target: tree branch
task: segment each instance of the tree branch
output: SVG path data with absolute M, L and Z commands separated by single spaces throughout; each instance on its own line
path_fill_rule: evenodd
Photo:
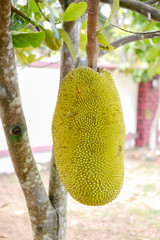
M 110 43 L 110 45 L 114 47 L 114 49 L 116 49 L 132 42 L 134 42 L 140 40 L 149 39 L 156 38 L 160 38 L 160 31 L 152 31 L 154 32 L 150 32 L 139 34 L 141 33 L 130 35 L 128 36 L 117 40 Z M 100 57 L 108 52 L 106 52 L 106 51 L 101 50 L 100 53 L 99 57 Z
M 148 4 L 146 4 L 146 3 L 135 0 L 119 0 L 120 6 L 120 7 L 128 9 L 136 12 L 139 13 L 144 16 L 148 19 L 148 16 L 150 16 L 150 20 L 153 20 L 157 22 L 160 22 L 160 10 L 157 9 L 153 7 Z M 113 0 L 100 0 L 101 2 L 111 4 L 113 3 Z
M 40 25 L 42 24 L 36 22 L 30 18 L 22 12 L 16 8 L 12 5 L 11 7 L 12 11 L 13 12 L 17 14 L 26 20 L 37 28 L 39 28 L 43 30 L 44 30 L 46 29 L 42 26 L 44 25 Z
M 40 12 L 44 18 L 45 20 L 46 18 L 46 21 L 50 22 L 49 18 L 47 18 L 45 14 L 43 12 L 40 6 L 38 1 L 35 1 L 38 7 Z
M 58 240 L 65 240 L 66 238 L 66 220 L 67 201 L 67 193 L 59 177 L 56 166 L 55 161 L 54 151 L 53 150 L 52 154 L 50 166 L 50 171 L 49 190 L 49 196 L 52 203 L 57 212 L 58 218 L 58 225 L 57 230 Z
M 74 69 L 74 66 L 75 62 L 66 44 L 64 42 L 61 51 L 61 59 L 60 76 L 60 81 L 62 81 L 65 76 L 72 70 Z M 75 44 L 77 40 L 77 37 L 79 40 L 79 36 L 76 36 L 75 33 L 78 34 L 79 29 L 76 23 L 76 21 L 71 21 L 73 22 L 64 22 L 63 25 L 63 29 L 69 34 L 73 44 L 75 47 Z M 73 37 L 74 35 L 74 39 Z
M 160 30 L 154 31 L 138 32 L 136 32 L 129 30 L 127 30 L 118 26 L 114 24 L 109 24 L 112 26 L 119 29 L 128 33 L 139 34 L 144 35 L 150 33 L 148 34 L 153 33 L 160 33 Z
M 87 39 L 88 39 L 86 48 L 88 67 L 89 67 L 93 68 L 96 72 L 97 70 L 97 62 L 99 51 L 99 47 L 97 37 L 97 32 L 96 34 L 98 22 L 99 3 L 99 0 L 88 0 L 88 16 L 87 33 Z
M 0 0 L 0 92 L 0 114 L 10 154 L 14 167 L 16 173 L 19 180 L 26 199 L 32 225 L 34 240 L 47 239 L 57 239 L 57 214 L 50 201 L 45 190 L 34 159 L 31 150 L 28 137 L 27 128 L 24 117 L 21 102 L 18 84 L 15 59 L 13 48 L 11 33 L 11 0 Z

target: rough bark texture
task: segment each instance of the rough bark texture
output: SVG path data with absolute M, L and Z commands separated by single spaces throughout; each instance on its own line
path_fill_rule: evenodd
M 26 200 L 32 225 L 34 240 L 40 240 L 44 239 L 49 240 L 57 239 L 57 214 L 48 197 L 42 182 L 35 162 L 30 147 L 25 120 L 23 113 L 20 96 L 17 78 L 16 66 L 11 34 L 11 4 L 10 0 L 0 0 L 0 114 L 11 158 L 18 178 L 22 187 Z
M 52 203 L 57 212 L 58 218 L 58 220 L 57 225 L 58 223 L 57 232 L 57 236 L 58 240 L 65 240 L 66 238 L 66 224 L 67 218 L 66 214 L 67 206 L 67 193 L 63 185 L 62 184 L 60 179 L 56 168 L 55 162 L 54 151 L 52 154 L 50 166 L 50 172 L 49 191 L 49 196 Z
M 75 62 L 66 44 L 64 43 L 62 48 L 61 55 L 61 59 L 60 76 L 60 81 L 62 81 L 65 75 L 67 75 L 70 71 L 74 69 L 75 63 Z M 74 46 L 77 44 L 77 39 L 79 39 L 78 33 L 79 31 L 80 30 L 76 27 L 78 26 L 76 21 L 71 21 L 73 22 L 64 22 L 63 25 L 64 30 L 70 35 L 72 42 Z
M 58 240 L 65 240 L 66 238 L 66 219 L 67 197 L 67 193 L 63 185 L 62 184 L 57 171 L 55 162 L 54 151 L 52 154 L 50 172 L 49 193 L 50 199 L 52 203 L 58 214 Z M 64 43 L 61 51 L 61 55 L 60 76 L 60 83 L 66 75 L 72 70 L 73 70 L 75 66 L 75 62 L 66 44 Z M 70 22 L 64 22 L 63 27 L 65 31 L 69 34 L 72 42 L 73 43 L 76 55 L 78 58 L 79 48 L 79 38 L 82 20 L 80 18 L 79 20 Z M 68 7 L 68 3 L 72 2 L 70 1 L 63 1 L 61 0 L 60 2 L 64 11 Z
M 98 22 L 99 3 L 99 0 L 88 0 L 88 18 L 87 35 L 87 39 L 88 39 L 86 48 L 87 58 L 87 63 L 88 67 L 90 67 L 97 71 L 97 63 L 99 51 L 99 47 L 97 37 L 97 32 L 96 34 Z
M 153 5 L 151 4 L 157 3 L 160 1 L 158 0 L 149 0 L 151 1 L 147 1 L 146 4 Z
M 139 34 L 133 34 L 120 39 L 116 40 L 112 42 L 110 42 L 110 45 L 114 47 L 114 49 L 116 49 L 132 42 L 133 42 L 146 39 L 159 38 L 160 38 L 160 31 L 155 31 L 157 32 L 150 32 L 146 33 L 146 32 Z M 100 57 L 108 52 L 105 51 L 103 50 L 100 50 L 100 55 L 99 55 Z

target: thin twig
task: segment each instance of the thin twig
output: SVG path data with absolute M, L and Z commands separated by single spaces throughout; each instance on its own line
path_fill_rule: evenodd
M 39 2 L 37 0 L 36 3 L 40 11 L 40 12 L 45 19 L 49 22 L 50 22 L 49 18 L 47 18 L 45 14 L 43 12 L 39 5 Z
M 41 24 L 36 22 L 22 12 L 16 8 L 12 5 L 11 6 L 12 13 L 13 12 L 17 14 L 26 20 L 37 28 L 37 31 L 40 27 L 40 29 L 45 30 L 45 29 Z
M 110 25 L 114 27 L 115 27 L 123 31 L 134 34 L 142 34 L 140 35 L 144 34 L 148 34 L 152 33 L 152 34 L 156 33 L 160 33 L 160 30 L 154 31 L 138 32 L 136 32 L 124 29 L 116 25 L 112 24 Z
M 150 5 L 151 5 L 155 3 L 160 2 L 160 0 L 151 0 L 147 2 L 144 3 Z
M 157 31 L 153 32 L 149 32 L 145 34 L 133 34 L 117 40 L 110 43 L 110 45 L 114 47 L 114 49 L 113 50 L 123 46 L 132 42 L 134 42 L 140 40 L 149 39 L 156 38 L 160 38 L 160 31 Z M 101 49 L 99 56 L 100 57 L 108 52 L 105 52 L 107 51 L 102 50 Z
M 13 12 L 17 14 L 25 19 L 30 22 L 32 20 L 22 12 L 16 8 L 12 5 L 11 6 L 12 13 Z

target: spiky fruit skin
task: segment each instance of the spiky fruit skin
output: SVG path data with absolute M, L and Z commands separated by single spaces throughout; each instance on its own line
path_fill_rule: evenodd
M 103 205 L 110 202 L 117 197 L 123 185 L 124 169 L 123 159 L 125 132 L 125 127 L 121 105 L 119 95 L 112 77 L 110 73 L 104 69 L 99 69 L 99 72 L 96 72 L 90 68 L 80 67 L 69 73 L 63 80 L 60 86 L 57 102 L 53 119 L 52 128 L 53 139 L 56 164 L 60 178 L 65 188 L 74 199 L 85 205 Z

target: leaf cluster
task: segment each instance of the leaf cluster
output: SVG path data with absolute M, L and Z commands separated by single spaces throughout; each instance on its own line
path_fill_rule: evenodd
M 43 57 L 36 54 L 33 48 L 40 49 L 49 49 L 53 54 L 61 48 L 63 40 L 66 43 L 74 59 L 76 58 L 74 50 L 73 44 L 67 32 L 62 27 L 63 22 L 74 21 L 82 16 L 86 12 L 87 6 L 87 2 L 80 2 L 75 4 L 72 0 L 64 13 L 60 4 L 57 0 L 27 0 L 26 5 L 20 5 L 18 0 L 14 0 L 13 5 L 20 11 L 17 13 L 13 11 L 12 18 L 14 23 L 12 28 L 13 44 L 16 49 L 17 57 L 24 64 L 30 63 Z M 109 17 L 104 16 L 101 11 L 105 4 L 100 3 L 99 18 L 99 30 L 97 31 L 97 35 L 100 49 L 107 51 L 106 59 L 110 61 L 117 61 L 121 62 L 120 69 L 122 69 L 126 72 L 133 72 L 135 82 L 145 81 L 149 78 L 152 79 L 155 75 L 160 73 L 160 50 L 159 52 L 160 39 L 156 38 L 151 40 L 138 41 L 124 46 L 123 50 L 111 52 L 114 48 L 110 43 L 116 39 L 120 39 L 130 34 L 125 31 L 127 30 L 131 33 L 138 32 L 155 31 L 160 29 L 160 23 L 153 21 L 149 21 L 143 16 L 133 11 L 127 10 L 120 8 L 119 10 L 119 0 L 114 0 Z M 87 17 L 82 24 L 80 35 L 80 46 L 82 57 L 84 54 L 86 49 L 87 39 Z M 120 28 L 117 28 L 110 23 L 112 18 Z M 160 9 L 160 4 L 154 4 L 156 8 Z M 145 0 L 140 2 L 146 2 Z
M 20 50 L 15 50 L 19 60 L 21 58 L 21 63 L 25 64 L 30 63 L 38 59 L 29 49 L 31 48 L 45 48 L 47 47 L 51 50 L 57 51 L 61 48 L 63 40 L 66 43 L 74 59 L 76 58 L 73 45 L 68 33 L 62 28 L 62 23 L 66 21 L 73 21 L 79 18 L 83 15 L 87 8 L 87 2 L 71 3 L 63 14 L 59 3 L 55 0 L 49 1 L 31 0 L 27 0 L 27 3 L 25 5 L 21 5 L 15 0 L 13 3 L 12 10 L 13 12 L 12 17 L 13 23 L 12 32 L 13 46 Z M 20 48 L 23 48 L 23 54 Z M 28 54 L 26 56 L 25 50 Z
M 152 80 L 156 74 L 160 74 L 160 38 L 151 39 L 147 39 L 142 41 L 138 41 L 132 44 L 131 46 L 129 45 L 125 47 L 126 53 L 129 53 L 132 47 L 132 55 L 134 55 L 135 62 L 134 67 L 135 65 L 135 68 L 133 72 L 134 81 L 138 83 L 142 81 L 144 82 L 148 80 L 148 79 Z M 132 20 L 129 27 L 133 29 L 132 31 L 139 31 L 143 32 L 150 31 L 156 31 L 160 29 L 160 23 L 153 21 L 148 21 L 145 17 L 134 12 L 128 11 L 128 15 L 129 13 L 131 17 L 132 15 Z

